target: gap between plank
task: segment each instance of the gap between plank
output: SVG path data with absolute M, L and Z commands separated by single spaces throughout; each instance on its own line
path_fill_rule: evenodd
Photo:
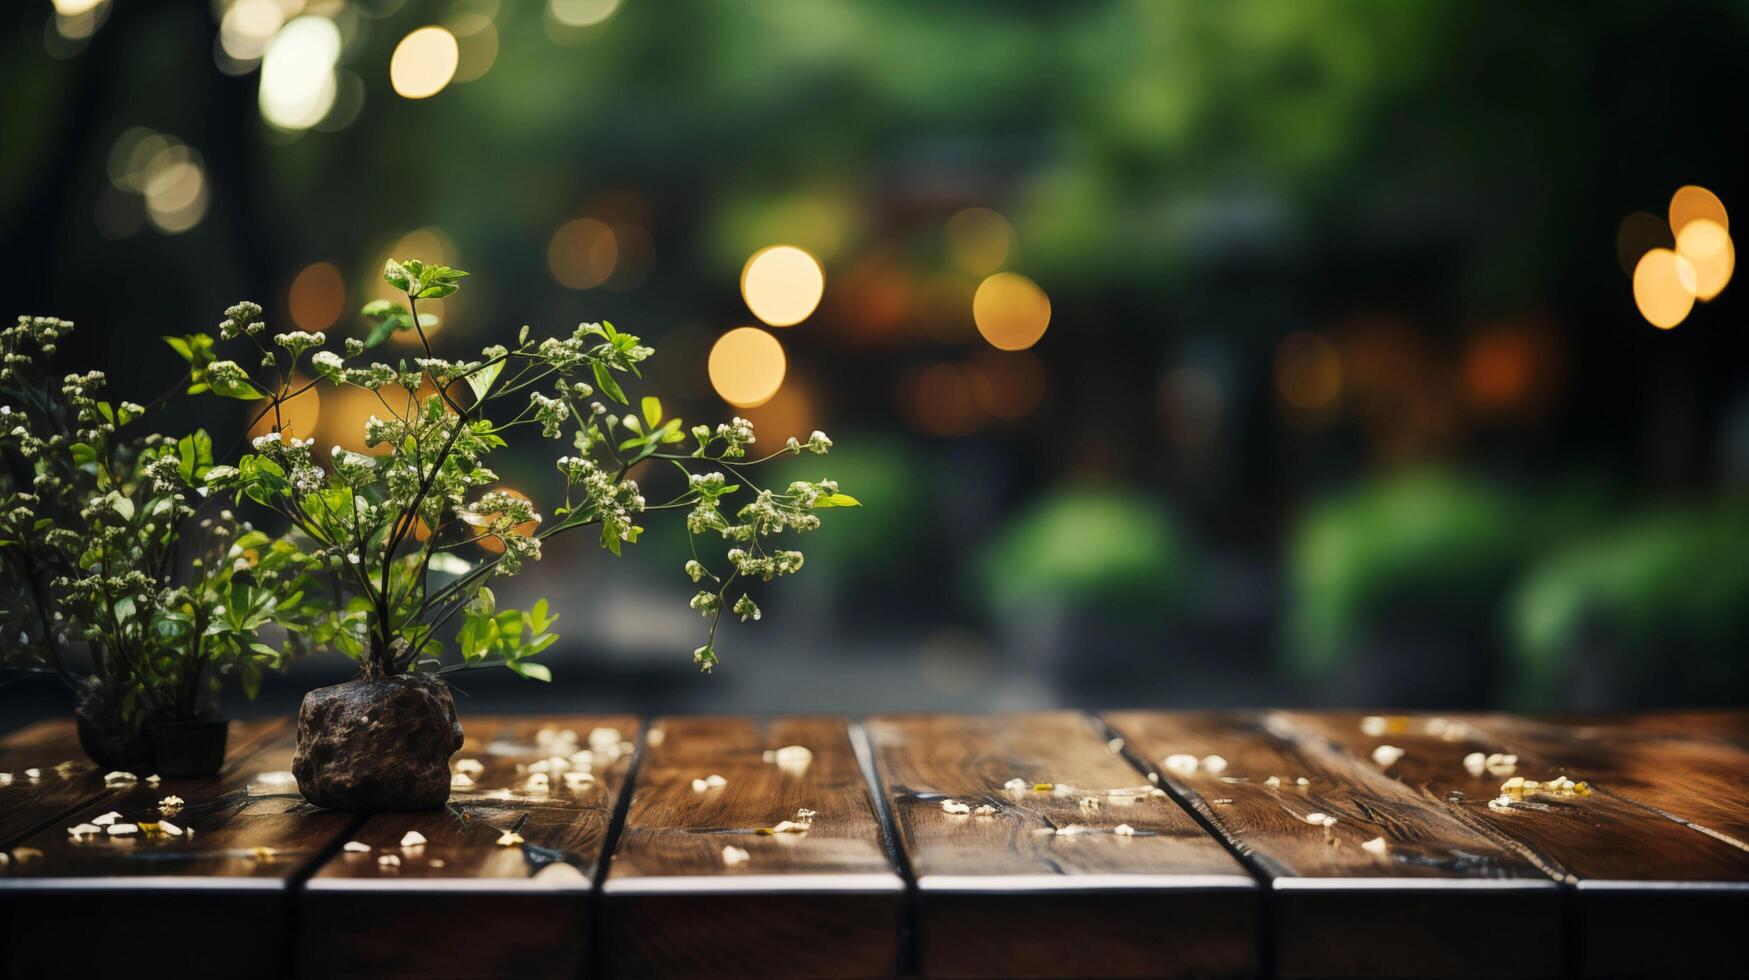
M 865 725 L 866 715 L 847 719 L 847 727 L 854 755 L 863 773 L 881 833 L 883 846 L 896 873 L 903 883 L 904 899 L 902 905 L 898 943 L 898 969 L 901 976 L 917 976 L 920 972 L 915 941 L 918 894 L 918 883 L 899 839 L 898 828 L 875 761 L 872 745 Z

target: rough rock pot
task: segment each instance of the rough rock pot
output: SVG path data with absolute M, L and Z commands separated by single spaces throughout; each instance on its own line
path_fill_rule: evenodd
M 322 807 L 363 811 L 428 809 L 440 806 L 448 800 L 451 777 L 448 758 L 462 746 L 463 736 L 449 687 L 441 680 L 424 675 L 367 676 L 307 693 L 300 709 L 293 772 L 306 800 Z
M 156 770 L 160 775 L 175 778 L 195 778 L 216 776 L 222 768 L 228 739 L 229 718 L 177 721 L 161 720 L 152 722 L 149 727 L 155 752 Z
M 119 693 L 96 677 L 88 677 L 82 682 L 76 695 L 74 712 L 79 743 L 86 755 L 101 766 L 111 769 L 132 771 L 152 768 L 154 750 L 151 737 L 138 714 L 130 719 L 123 717 Z

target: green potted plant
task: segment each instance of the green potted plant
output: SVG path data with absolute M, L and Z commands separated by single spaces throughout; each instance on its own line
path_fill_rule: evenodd
M 0 457 L 0 566 L 7 586 L 0 604 L 0 641 L 8 667 L 55 673 L 74 691 L 80 744 L 95 761 L 117 769 L 157 764 L 163 775 L 192 776 L 216 771 L 224 753 L 225 722 L 212 718 L 213 698 L 224 678 L 235 675 L 253 698 L 262 668 L 277 665 L 282 655 L 258 635 L 276 613 L 296 604 L 283 600 L 295 553 L 271 548 L 268 538 L 207 505 L 200 489 L 212 460 L 212 441 L 201 429 L 179 439 L 134 432 L 149 409 L 133 402 L 102 400 L 105 378 L 99 371 L 52 379 L 46 364 L 74 325 L 54 318 L 26 317 L 0 332 Z
M 583 323 L 569 336 L 531 340 L 525 326 L 513 347 L 487 346 L 476 360 L 448 360 L 433 353 L 424 329 L 436 322 L 417 303 L 453 294 L 466 272 L 412 260 L 388 262 L 383 278 L 406 296 L 405 304 L 376 301 L 362 311 L 375 326 L 366 340 L 351 339 L 335 352 L 321 333 L 267 334 L 254 304 L 233 306 L 219 329 L 220 339 L 254 344 L 261 369 L 254 375 L 234 361 L 215 361 L 209 337 L 185 338 L 191 368 L 219 395 L 266 399 L 270 413 L 314 384 L 353 386 L 376 394 L 384 411 L 365 425 L 365 446 L 381 455 L 316 445 L 274 430 L 258 438 L 234 466 L 214 467 L 207 485 L 273 509 L 290 526 L 298 555 L 327 569 L 331 583 L 306 634 L 313 643 L 336 647 L 361 665 L 357 679 L 307 694 L 300 712 L 294 771 L 305 798 L 324 807 L 367 810 L 427 808 L 446 802 L 450 788 L 449 758 L 462 741 L 445 674 L 499 664 L 533 680 L 550 680 L 548 668 L 531 660 L 555 641 L 554 616 L 543 601 L 526 610 L 499 609 L 488 583 L 537 560 L 548 537 L 588 527 L 614 555 L 641 534 L 640 515 L 655 511 L 682 511 L 694 547 L 685 573 L 705 587 L 691 605 L 710 620 L 709 637 L 692 655 L 702 671 L 716 665 L 715 634 L 725 608 L 747 621 L 761 613 L 743 587 L 749 577 L 768 581 L 801 569 L 802 553 L 775 547 L 779 535 L 816 529 L 819 509 L 857 504 L 829 480 L 792 482 L 785 490 L 760 489 L 746 474 L 747 466 L 807 450 L 823 455 L 832 443 L 818 431 L 805 443 L 793 438 L 766 459 L 746 459 L 755 434 L 745 420 L 687 429 L 652 397 L 642 398 L 638 413 L 619 416 L 593 395 L 630 405 L 619 377 L 634 376 L 653 350 L 609 324 Z M 486 461 L 510 436 L 530 430 L 563 444 L 550 521 L 529 501 L 502 488 Z M 653 505 L 627 472 L 648 459 L 684 477 L 671 497 Z M 363 363 L 365 352 L 399 330 L 416 333 L 423 353 L 410 364 Z M 698 543 L 709 536 L 725 543 L 723 560 L 709 566 Z M 751 496 L 730 518 L 720 505 Z M 306 368 L 313 380 L 292 380 Z

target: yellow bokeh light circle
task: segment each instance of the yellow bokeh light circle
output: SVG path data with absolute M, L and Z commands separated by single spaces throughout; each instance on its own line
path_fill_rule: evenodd
M 549 13 L 556 22 L 568 27 L 592 27 L 605 21 L 619 9 L 622 0 L 549 0 Z
M 1728 215 L 1722 202 L 1711 190 L 1695 185 L 1685 185 L 1675 192 L 1670 202 L 1668 214 L 1671 231 L 1678 235 L 1690 221 L 1702 219 L 1712 220 L 1725 230 L 1729 229 Z
M 548 246 L 548 269 L 556 281 L 571 289 L 591 289 L 602 285 L 612 276 L 618 264 L 620 255 L 618 239 L 612 228 L 600 220 L 585 217 L 567 222 L 555 232 Z
M 708 373 L 713 387 L 721 398 L 732 405 L 745 408 L 756 407 L 771 399 L 782 385 L 787 371 L 787 361 L 781 344 L 772 334 L 751 326 L 732 329 L 723 335 L 712 348 L 708 361 Z
M 297 392 L 280 406 L 277 413 L 270 410 L 271 402 L 265 399 L 251 403 L 248 417 L 255 420 L 247 435 L 253 438 L 264 435 L 277 429 L 288 437 L 312 438 L 316 435 L 321 417 L 321 394 L 318 386 L 307 387 L 309 379 L 304 376 L 293 374 L 288 391 Z
M 1693 265 L 1695 272 L 1695 297 L 1701 301 L 1709 301 L 1718 295 L 1729 281 L 1734 270 L 1734 245 L 1726 229 L 1711 219 L 1698 218 L 1684 225 L 1676 240 L 1676 251 Z
M 974 276 L 986 276 L 995 272 L 1007 261 L 1014 238 L 1013 228 L 1004 216 L 990 209 L 978 207 L 962 210 L 948 219 L 945 228 L 947 246 L 950 258 L 961 271 Z
M 341 271 L 331 262 L 316 262 L 302 269 L 294 278 L 288 290 L 288 307 L 293 321 L 299 329 L 312 332 L 325 330 L 337 323 L 345 311 L 346 285 Z
M 397 94 L 409 99 L 423 99 L 436 95 L 446 87 L 454 77 L 460 62 L 460 50 L 455 36 L 446 28 L 434 25 L 420 28 L 407 35 L 396 47 L 390 62 L 390 80 Z
M 1695 267 L 1689 260 L 1672 250 L 1660 248 L 1647 252 L 1636 265 L 1633 277 L 1634 298 L 1639 311 L 1648 322 L 1661 329 L 1673 328 L 1684 320 L 1694 305 L 1698 284 Z
M 799 323 L 813 313 L 822 299 L 825 285 L 823 267 L 810 253 L 792 245 L 774 245 L 755 252 L 745 264 L 741 278 L 741 291 L 747 306 L 756 317 L 770 326 L 785 327 Z
M 1048 328 L 1051 314 L 1050 300 L 1041 288 L 1029 278 L 1015 273 L 998 273 L 983 280 L 973 296 L 973 317 L 980 334 L 994 347 L 1004 350 L 1023 350 L 1035 345 Z

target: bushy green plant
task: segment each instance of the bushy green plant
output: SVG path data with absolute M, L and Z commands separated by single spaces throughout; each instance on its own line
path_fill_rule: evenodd
M 225 677 L 236 676 L 250 698 L 256 694 L 263 670 L 280 665 L 285 652 L 263 641 L 261 633 L 276 618 L 294 627 L 302 572 L 294 553 L 205 501 L 202 485 L 213 464 L 212 441 L 202 429 L 178 439 L 138 432 L 149 409 L 137 403 L 103 399 L 106 380 L 101 371 L 52 378 L 46 363 L 74 327 L 67 321 L 36 316 L 0 331 L 0 456 L 0 563 L 7 588 L 0 600 L 0 655 L 8 667 L 53 672 L 76 689 L 86 664 L 75 648 L 87 649 L 90 674 L 111 688 L 125 718 L 189 719 L 201 714 Z
M 1692 704 L 1740 694 L 1749 678 L 1749 667 L 1742 655 L 1749 636 L 1749 509 L 1739 503 L 1718 507 L 1668 510 L 1649 514 L 1581 540 L 1534 565 L 1515 591 L 1509 606 L 1513 658 L 1512 697 L 1522 704 L 1542 707 L 1564 702 L 1564 687 L 1582 670 L 1604 677 L 1621 689 L 1608 693 L 1622 699 L 1672 697 Z M 1615 658 L 1613 663 L 1589 663 L 1586 656 Z
M 779 456 L 827 452 L 832 442 L 822 433 L 788 443 L 764 459 L 746 459 L 756 436 L 746 420 L 687 428 L 651 395 L 623 416 L 593 396 L 630 406 L 621 378 L 637 378 L 652 349 L 608 323 L 584 323 L 567 336 L 531 340 L 525 326 L 513 346 L 489 345 L 474 359 L 450 360 L 436 355 L 424 329 L 436 321 L 417 304 L 455 293 L 467 272 L 415 260 L 389 261 L 383 275 L 406 302 L 375 301 L 364 308 L 372 333 L 331 350 L 325 334 L 298 331 L 268 335 L 259 306 L 244 302 L 229 309 L 217 334 L 173 338 L 170 343 L 189 361 L 196 387 L 223 397 L 267 402 L 258 417 L 273 421 L 235 465 L 213 467 L 205 485 L 273 509 L 289 524 L 298 557 L 326 569 L 333 588 L 310 601 L 325 604 L 307 635 L 360 661 L 368 676 L 390 676 L 422 669 L 438 673 L 501 664 L 526 677 L 550 680 L 550 670 L 530 659 L 555 642 L 554 615 L 543 600 L 527 610 L 499 609 L 488 583 L 539 559 L 546 539 L 589 526 L 612 554 L 638 539 L 649 512 L 684 511 L 692 552 L 684 571 L 701 589 L 690 604 L 710 621 L 708 637 L 692 656 L 703 671 L 716 665 L 715 634 L 726 609 L 746 621 L 761 617 L 745 580 L 769 580 L 801 570 L 802 552 L 778 547 L 783 534 L 815 530 L 821 509 L 857 505 L 830 480 L 792 482 L 783 490 L 760 488 L 746 469 Z M 364 444 L 374 455 L 285 435 L 278 419 L 285 403 L 316 384 L 354 387 L 374 394 L 384 411 L 365 425 Z M 562 503 L 545 519 L 529 500 L 503 490 L 487 461 L 512 432 L 532 430 L 567 447 L 554 461 Z M 627 472 L 649 459 L 679 474 L 680 484 L 668 499 L 652 504 Z M 366 352 L 398 331 L 416 333 L 423 356 L 393 364 L 365 360 Z M 216 357 L 217 341 L 250 345 L 253 368 Z M 725 544 L 721 561 L 709 563 L 698 542 L 705 537 Z M 482 544 L 494 544 L 496 556 L 480 558 Z M 453 653 L 441 636 L 453 624 Z M 722 508 L 736 500 L 748 500 L 730 515 Z M 315 379 L 293 381 L 304 370 Z
M 1409 471 L 1392 475 L 1313 506 L 1292 536 L 1287 566 L 1290 601 L 1287 650 L 1292 665 L 1311 674 L 1334 668 L 1372 626 L 1421 620 L 1453 626 L 1495 623 L 1497 603 L 1541 538 L 1531 532 L 1521 501 L 1485 481 L 1438 471 Z
M 1138 613 L 1150 617 L 1179 603 L 1186 583 L 1187 548 L 1175 523 L 1159 503 L 1129 491 L 1114 488 L 1080 487 L 1048 494 L 1026 508 L 1009 523 L 977 559 L 976 576 L 986 603 L 997 616 L 1012 616 L 1033 608 L 1075 609 L 1111 615 Z

